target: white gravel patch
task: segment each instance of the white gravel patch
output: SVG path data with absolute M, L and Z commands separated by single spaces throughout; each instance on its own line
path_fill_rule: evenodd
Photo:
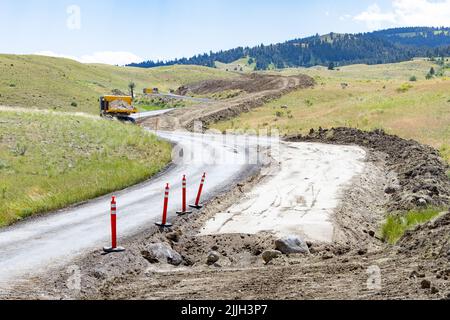
M 273 174 L 265 179 L 249 193 L 245 195 L 244 199 L 230 208 L 225 212 L 219 213 L 206 223 L 200 234 L 205 235 L 243 233 L 248 234 L 255 234 L 261 232 L 272 232 L 278 236 L 297 235 L 311 241 L 333 242 L 334 227 L 330 217 L 339 204 L 342 193 L 351 182 L 352 178 L 364 171 L 366 154 L 364 149 L 354 146 L 343 146 L 312 143 L 282 143 L 280 150 L 279 160 L 281 165 Z

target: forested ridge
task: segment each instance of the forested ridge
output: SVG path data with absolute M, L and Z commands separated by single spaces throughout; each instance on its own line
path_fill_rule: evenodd
M 190 58 L 184 58 L 167 61 L 148 61 L 130 64 L 129 66 L 148 68 L 180 64 L 185 65 L 196 65 L 214 67 L 216 62 L 229 63 L 245 57 L 249 57 L 249 64 L 255 64 L 255 70 L 264 70 L 272 68 L 301 67 L 307 67 L 318 65 L 333 67 L 357 63 L 372 64 L 392 63 L 409 60 L 416 57 L 450 56 L 450 28 L 408 27 L 383 30 L 369 33 L 349 34 L 342 34 L 332 33 L 325 35 L 317 35 L 305 38 L 292 40 L 277 44 L 267 45 L 262 44 L 254 47 L 240 47 L 223 51 L 200 54 Z

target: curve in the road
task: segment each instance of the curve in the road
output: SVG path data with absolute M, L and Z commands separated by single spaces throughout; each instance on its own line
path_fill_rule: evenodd
M 207 171 L 207 182 L 205 186 L 205 199 L 209 198 L 244 178 L 253 170 L 258 167 L 257 163 L 247 165 L 248 146 L 254 146 L 255 141 L 238 137 L 233 142 L 223 141 L 222 136 L 206 135 L 189 133 L 157 132 L 160 137 L 177 143 L 176 152 L 184 154 L 165 173 L 147 182 L 117 193 L 118 201 L 118 232 L 121 237 L 135 234 L 153 225 L 156 221 L 161 219 L 163 198 L 165 183 L 169 182 L 171 186 L 171 196 L 168 210 L 172 214 L 181 208 L 181 179 L 185 173 L 189 179 L 188 201 L 192 203 L 195 198 L 199 182 L 203 173 Z M 72 208 L 26 221 L 0 231 L 0 288 L 8 288 L 14 280 L 23 278 L 45 270 L 49 267 L 55 267 L 68 262 L 76 256 L 102 247 L 110 241 L 110 228 L 109 195 Z

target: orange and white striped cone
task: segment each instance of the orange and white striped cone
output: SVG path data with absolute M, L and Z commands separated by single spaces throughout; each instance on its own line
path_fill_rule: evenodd
M 167 222 L 168 203 L 169 201 L 169 192 L 170 188 L 169 187 L 169 183 L 167 183 L 165 193 L 164 202 L 164 206 L 162 220 L 160 223 L 156 223 L 157 226 L 163 228 L 168 228 L 172 227 L 172 224 L 168 223 Z
M 201 181 L 199 188 L 198 193 L 195 204 L 194 205 L 190 205 L 190 207 L 195 209 L 199 209 L 203 208 L 203 205 L 200 205 L 200 201 L 204 185 L 206 177 L 206 173 L 204 173 L 204 174 Z
M 117 210 L 116 197 L 112 196 L 111 207 L 111 233 L 112 243 L 111 247 L 104 247 L 103 249 L 105 253 L 123 252 L 125 249 L 117 246 Z
M 187 210 L 187 184 L 186 175 L 183 176 L 182 185 L 182 210 L 177 212 L 177 214 L 181 216 L 182 215 L 190 214 L 193 212 Z

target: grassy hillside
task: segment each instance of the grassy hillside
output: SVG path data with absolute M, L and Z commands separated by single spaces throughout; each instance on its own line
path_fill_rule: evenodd
M 417 58 L 411 61 L 390 64 L 374 65 L 358 64 L 335 68 L 337 70 L 332 71 L 325 67 L 319 66 L 308 68 L 290 68 L 277 71 L 276 73 L 287 75 L 294 75 L 300 73 L 307 74 L 320 80 L 322 78 L 329 81 L 350 80 L 380 80 L 396 82 L 400 81 L 404 81 L 408 82 L 411 76 L 416 76 L 418 80 L 424 80 L 431 67 L 435 68 L 436 70 L 440 68 L 437 64 L 426 59 L 422 58 Z
M 330 71 L 325 68 L 293 69 L 280 71 L 284 74 L 306 73 L 314 77 L 318 84 L 314 89 L 296 91 L 251 112 L 242 115 L 234 120 L 219 123 L 213 126 L 220 130 L 232 129 L 267 128 L 278 128 L 282 133 L 307 132 L 311 128 L 341 126 L 348 126 L 368 130 L 376 128 L 383 128 L 388 132 L 406 138 L 411 138 L 440 149 L 444 157 L 450 162 L 450 78 L 441 77 L 425 81 L 425 76 L 432 66 L 437 69 L 436 65 L 423 60 L 387 65 L 368 66 L 358 65 L 340 68 L 340 71 Z M 416 76 L 418 81 L 409 81 L 411 76 Z M 280 108 L 285 105 L 288 109 Z
M 117 122 L 101 120 L 94 117 L 77 115 L 68 113 L 38 112 L 28 110 L 0 108 L 0 227 L 31 215 L 57 209 L 111 192 L 142 181 L 160 171 L 171 160 L 171 146 L 146 132 L 138 126 L 127 125 Z
M 249 57 L 246 58 L 244 58 L 240 59 L 228 64 L 217 61 L 215 63 L 216 68 L 220 70 L 234 72 L 242 72 L 246 73 L 255 71 L 256 64 L 254 61 L 250 64 Z
M 133 80 L 137 86 L 136 92 L 140 93 L 144 87 L 157 87 L 164 91 L 175 89 L 184 84 L 208 79 L 227 78 L 235 76 L 233 73 L 199 66 L 175 66 L 150 69 L 130 68 L 102 65 L 87 65 L 66 59 L 36 56 L 0 55 L 0 105 L 31 107 L 42 109 L 51 109 L 59 111 L 82 112 L 98 114 L 98 96 L 105 94 L 109 94 L 112 89 L 118 89 L 124 92 L 128 92 L 128 83 Z

